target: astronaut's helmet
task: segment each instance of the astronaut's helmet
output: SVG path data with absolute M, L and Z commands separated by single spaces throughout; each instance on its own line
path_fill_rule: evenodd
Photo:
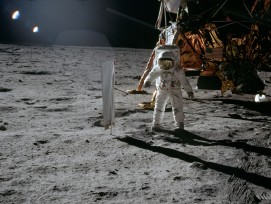
M 165 71 L 169 70 L 173 68 L 175 64 L 175 56 L 173 52 L 169 51 L 163 51 L 165 52 L 161 52 L 158 57 L 158 64 L 160 68 L 160 69 Z

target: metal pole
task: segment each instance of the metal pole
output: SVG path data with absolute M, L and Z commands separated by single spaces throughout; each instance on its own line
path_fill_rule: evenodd
M 214 17 L 221 9 L 228 1 L 229 0 L 226 0 L 221 6 L 215 13 L 212 17 Z

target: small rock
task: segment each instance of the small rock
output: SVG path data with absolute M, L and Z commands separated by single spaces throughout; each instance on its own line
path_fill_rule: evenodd
M 204 164 L 199 162 L 194 162 L 189 166 L 192 168 L 194 168 L 205 169 Z
M 8 129 L 3 125 L 1 125 L 0 128 L 1 131 L 6 131 Z
M 182 180 L 182 177 L 181 176 L 177 176 L 172 179 L 175 181 Z
M 229 137 L 234 137 L 234 134 L 233 133 L 229 133 L 228 136 Z
M 109 174 L 113 175 L 117 175 L 118 174 L 114 171 L 109 171 Z
M 146 190 L 150 189 L 150 186 L 146 186 L 148 185 L 141 187 L 140 190 Z
M 100 120 L 99 120 L 95 122 L 94 121 L 93 125 L 99 127 L 103 127 L 102 123 L 101 125 L 102 121 Z

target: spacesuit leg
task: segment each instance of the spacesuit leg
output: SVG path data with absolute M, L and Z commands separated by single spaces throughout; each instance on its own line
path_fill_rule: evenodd
M 164 116 L 164 113 L 168 98 L 169 98 L 168 93 L 164 91 L 158 90 L 157 93 L 156 98 L 154 111 L 153 118 L 153 126 L 160 126 Z
M 183 101 L 182 94 L 181 90 L 179 91 L 173 92 L 170 97 L 173 111 L 173 116 L 175 123 L 176 128 L 180 129 L 184 129 L 184 120 L 183 105 Z

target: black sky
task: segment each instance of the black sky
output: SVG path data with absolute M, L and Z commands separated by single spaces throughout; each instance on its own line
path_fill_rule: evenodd
M 156 0 L 144 0 L 132 1 L 128 0 L 40 0 L 0 0 L 1 11 L 0 32 L 0 42 L 6 42 L 38 44 L 56 44 L 96 46 L 131 47 L 140 48 L 149 48 L 154 46 L 158 38 L 159 32 L 154 26 L 158 13 L 160 3 Z M 21 17 L 15 21 L 11 19 L 12 13 L 17 9 L 21 12 Z M 37 25 L 41 28 L 39 33 L 32 33 L 32 27 Z
M 158 15 L 160 3 L 158 0 L 62 0 L 0 0 L 0 42 L 10 43 L 41 44 L 55 44 L 74 45 L 97 46 L 129 47 L 136 48 L 153 48 L 158 40 L 159 31 L 154 26 Z M 234 18 L 246 20 L 248 14 L 243 5 L 243 0 L 228 0 L 216 16 L 218 20 L 223 20 L 228 15 Z M 191 15 L 198 14 L 215 6 L 214 13 L 223 4 L 224 0 L 189 0 L 189 11 Z M 11 15 L 16 10 L 20 10 L 21 14 L 21 18 L 15 21 L 11 19 Z M 32 33 L 32 28 L 37 25 L 40 29 L 39 33 Z M 240 29 L 240 26 L 235 27 L 226 27 L 226 30 L 233 29 L 235 32 Z M 201 19 L 205 20 L 205 16 Z

